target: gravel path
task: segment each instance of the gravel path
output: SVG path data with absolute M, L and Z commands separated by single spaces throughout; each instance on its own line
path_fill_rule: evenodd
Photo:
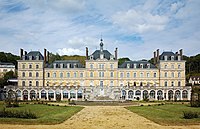
M 71 118 L 60 124 L 54 125 L 18 125 L 0 124 L 0 129 L 200 129 L 200 126 L 196 125 L 192 126 L 162 126 L 155 123 L 147 119 L 129 111 L 122 107 L 118 106 L 87 106 L 82 110 Z

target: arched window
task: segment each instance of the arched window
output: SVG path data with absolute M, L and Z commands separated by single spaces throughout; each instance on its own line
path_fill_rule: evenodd
M 22 77 L 25 77 L 25 72 L 23 72 L 22 75 Z
M 40 86 L 39 85 L 39 81 L 36 81 L 36 87 Z
M 178 82 L 178 86 L 181 86 L 181 82 L 179 80 Z
M 32 81 L 29 81 L 29 87 L 33 86 L 32 85 Z
M 154 98 L 155 100 L 155 92 L 156 91 L 152 90 L 150 92 L 150 98 Z
M 165 81 L 165 85 L 167 88 L 168 83 L 167 85 L 167 81 Z
M 25 81 L 22 81 L 22 86 L 25 86 Z
M 39 77 L 39 73 L 37 71 L 36 73 L 36 77 Z
M 128 90 L 128 98 L 131 99 L 133 98 L 134 93 L 131 89 L 129 92 Z
M 182 93 L 182 97 L 185 99 L 189 98 L 188 97 L 188 93 L 185 89 Z
M 32 77 L 32 73 L 30 71 L 29 73 L 29 77 Z
M 136 95 L 141 95 L 141 91 L 137 90 L 135 94 Z

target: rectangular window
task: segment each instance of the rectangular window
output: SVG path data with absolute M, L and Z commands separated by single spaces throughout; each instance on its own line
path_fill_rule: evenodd
M 140 77 L 143 77 L 143 73 L 140 73 Z
M 178 69 L 182 68 L 181 67 L 180 63 L 178 66 Z
M 171 75 L 172 79 L 174 76 L 174 72 L 172 72 Z
M 63 73 L 61 71 L 60 76 L 61 79 L 63 77 Z
M 29 69 L 33 68 L 32 67 L 31 63 L 30 65 L 29 63 Z
M 156 73 L 154 73 L 154 77 L 156 77 Z
M 80 73 L 80 77 L 83 77 L 83 73 Z
M 29 73 L 29 77 L 32 77 L 32 73 L 30 71 Z
M 25 77 L 25 72 L 23 72 L 22 75 L 22 77 Z
M 39 67 L 38 63 L 36 66 L 36 69 L 40 68 Z
M 36 73 L 36 77 L 39 77 L 39 73 L 37 71 Z
M 25 64 L 23 64 L 22 67 L 22 69 L 25 69 Z
M 132 74 L 134 75 L 134 78 L 136 78 L 136 73 Z
M 110 81 L 110 86 L 113 86 L 113 81 Z
M 112 71 L 110 74 L 110 77 L 114 77 L 114 75 Z
M 123 73 L 121 71 L 120 76 L 122 79 L 123 77 Z
M 165 77 L 167 77 L 167 72 L 165 72 Z
M 178 73 L 178 77 L 180 78 L 181 77 L 181 73 L 179 71 Z
M 70 73 L 68 71 L 67 76 L 68 79 L 70 77 Z
M 167 65 L 166 64 L 164 68 L 167 69 Z
M 131 77 L 130 76 L 130 73 L 127 73 L 127 78 Z
M 78 77 L 77 76 L 77 73 L 75 71 L 74 73 L 74 78 Z
M 93 64 L 90 64 L 90 69 L 93 69 Z
M 56 73 L 53 73 L 53 77 L 55 78 L 56 77 Z
M 29 85 L 31 88 L 32 84 L 32 81 L 29 81 Z
M 147 77 L 149 78 L 150 77 L 150 73 L 147 73 Z
M 110 68 L 113 69 L 113 64 L 110 64 Z
M 93 72 L 90 72 L 90 77 L 93 77 Z

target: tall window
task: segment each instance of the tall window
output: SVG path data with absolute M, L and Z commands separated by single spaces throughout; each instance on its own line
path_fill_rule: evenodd
M 29 69 L 33 68 L 32 67 L 31 63 L 30 65 L 29 63 Z
M 113 86 L 113 81 L 110 81 L 110 86 Z
M 180 63 L 178 66 L 178 69 L 182 68 L 181 67 Z
M 37 71 L 36 73 L 36 77 L 39 77 L 39 73 Z
M 63 77 L 63 73 L 61 71 L 60 76 L 61 79 Z
M 156 73 L 154 73 L 154 77 L 156 77 Z
M 93 69 L 93 64 L 90 64 L 90 69 Z
M 40 86 L 39 85 L 39 81 L 36 81 L 36 87 Z
M 81 71 L 80 76 L 81 77 L 83 77 L 83 73 Z
M 113 64 L 110 64 L 110 68 L 113 69 Z
M 74 73 L 74 78 L 78 77 L 77 76 L 77 73 L 75 71 Z
M 165 77 L 167 77 L 167 72 L 165 72 Z
M 180 78 L 181 77 L 181 73 L 179 71 L 178 73 L 178 77 Z
M 147 77 L 149 78 L 150 77 L 150 73 L 147 73 Z
M 25 81 L 22 81 L 22 86 L 25 86 Z
M 181 82 L 179 80 L 178 82 L 178 86 L 181 86 Z
M 174 65 L 171 65 L 171 68 L 174 69 Z
M 174 86 L 174 82 L 172 80 L 171 85 L 172 86 Z
M 143 77 L 143 73 L 140 73 L 140 77 Z
M 70 73 L 68 71 L 67 76 L 68 79 L 70 77 Z
M 32 81 L 29 81 L 29 87 L 33 86 L 32 85 Z
M 38 63 L 36 66 L 36 69 L 40 68 L 39 67 Z
M 167 66 L 167 65 L 165 65 L 164 67 L 166 70 Z
M 128 79 L 130 77 L 130 73 L 128 71 L 127 76 Z
M 172 79 L 174 76 L 174 72 L 172 72 L 171 75 Z
M 165 81 L 165 85 L 167 88 L 167 81 Z
M 123 73 L 121 71 L 120 75 L 121 79 L 123 77 Z
M 54 71 L 53 75 L 54 79 L 56 77 L 56 73 Z
M 22 77 L 25 77 L 25 72 L 23 72 L 22 75 Z
M 110 74 L 110 77 L 114 77 L 114 75 L 112 71 Z
M 50 73 L 47 73 L 47 77 L 50 77 Z
M 104 77 L 104 72 L 99 72 L 99 77 Z
M 90 72 L 90 77 L 93 77 L 93 72 Z
M 32 73 L 30 71 L 29 73 L 29 77 L 32 77 Z
M 22 67 L 22 69 L 25 69 L 25 64 L 23 64 Z
M 134 75 L 134 78 L 136 78 L 136 73 L 132 74 Z

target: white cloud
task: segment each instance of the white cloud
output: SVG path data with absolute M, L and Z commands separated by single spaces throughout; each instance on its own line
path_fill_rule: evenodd
M 118 12 L 112 16 L 113 23 L 117 25 L 121 28 L 130 32 L 140 33 L 156 31 L 160 31 L 164 29 L 167 24 L 169 20 L 170 19 L 166 16 L 154 15 L 149 12 L 135 11 L 137 10 L 131 9 L 125 12 Z
M 81 49 L 67 48 L 60 48 L 62 49 L 58 49 L 57 51 L 59 55 L 84 55 L 84 51 L 80 50 Z

